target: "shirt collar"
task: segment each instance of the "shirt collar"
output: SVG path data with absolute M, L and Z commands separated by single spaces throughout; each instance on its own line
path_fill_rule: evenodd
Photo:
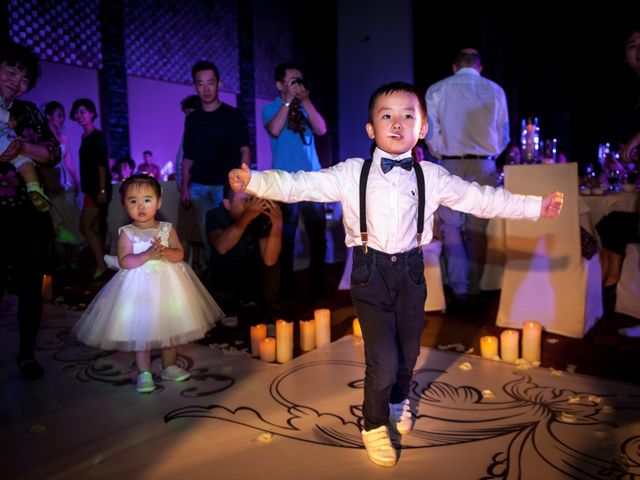
M 411 156 L 411 150 L 400 154 L 391 154 L 384 151 L 377 147 L 376 148 L 373 154 L 372 159 L 376 164 L 380 165 L 382 156 L 391 159 L 396 160 L 407 157 L 407 156 Z
M 462 74 L 468 74 L 473 75 L 480 76 L 480 73 L 475 69 L 471 67 L 464 67 L 462 68 L 461 68 L 455 72 L 455 75 Z

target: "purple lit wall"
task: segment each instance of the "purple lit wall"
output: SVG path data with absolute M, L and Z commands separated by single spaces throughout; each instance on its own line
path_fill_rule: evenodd
M 163 2 L 139 0 L 123 2 L 127 100 L 130 156 L 139 163 L 144 150 L 152 150 L 157 164 L 174 161 L 183 132 L 184 118 L 179 106 L 180 100 L 193 93 L 190 71 L 193 64 L 200 59 L 211 59 L 220 69 L 222 85 L 221 100 L 236 106 L 239 87 L 237 4 L 234 0 Z M 11 0 L 6 4 L 10 25 L 10 36 L 15 41 L 31 47 L 42 59 L 42 76 L 36 88 L 25 96 L 40 106 L 51 100 L 59 100 L 69 113 L 72 102 L 79 97 L 91 98 L 99 107 L 100 94 L 98 70 L 102 65 L 102 50 L 109 47 L 101 42 L 99 0 L 39 0 Z M 262 107 L 277 95 L 272 75 L 275 64 L 292 59 L 292 37 L 288 25 L 292 20 L 291 15 L 278 13 L 290 10 L 291 0 L 281 0 L 267 4 L 258 1 L 254 6 L 255 40 L 256 96 L 255 100 L 256 150 L 253 154 L 260 169 L 271 166 L 270 144 L 261 122 Z M 77 163 L 81 132 L 76 123 L 68 119 L 65 129 L 71 140 L 73 157 Z

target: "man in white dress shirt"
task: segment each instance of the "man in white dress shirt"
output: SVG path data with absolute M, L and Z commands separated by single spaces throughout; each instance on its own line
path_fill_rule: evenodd
M 545 197 L 516 195 L 503 189 L 483 188 L 452 175 L 443 168 L 430 162 L 415 162 L 411 156 L 412 147 L 427 133 L 426 110 L 423 94 L 415 86 L 402 82 L 394 82 L 380 87 L 372 94 L 369 104 L 369 121 L 366 125 L 367 134 L 376 144 L 372 160 L 353 158 L 319 171 L 290 173 L 282 170 L 250 171 L 245 165 L 229 173 L 230 186 L 237 191 L 245 190 L 257 196 L 285 202 L 309 201 L 342 203 L 347 246 L 353 246 L 354 257 L 351 281 L 351 294 L 361 326 L 365 347 L 365 370 L 362 437 L 369 459 L 378 465 L 393 466 L 397 461 L 397 453 L 389 438 L 389 426 L 402 434 L 408 433 L 414 425 L 408 397 L 412 372 L 420 349 L 420 338 L 424 325 L 424 307 L 426 292 L 421 245 L 431 241 L 434 213 L 440 204 L 483 217 L 527 218 L 556 217 L 562 205 L 562 193 L 556 192 Z
M 454 74 L 434 84 L 427 90 L 426 101 L 429 114 L 428 121 L 431 133 L 427 143 L 432 154 L 441 159 L 441 165 L 451 173 L 482 185 L 495 185 L 497 178 L 495 159 L 509 144 L 509 120 L 505 93 L 498 84 L 481 76 L 482 66 L 480 56 L 476 49 L 462 49 L 457 55 L 453 67 Z M 486 220 L 442 207 L 439 212 L 449 284 L 457 301 L 466 302 L 468 294 L 479 294 L 479 285 L 486 254 Z

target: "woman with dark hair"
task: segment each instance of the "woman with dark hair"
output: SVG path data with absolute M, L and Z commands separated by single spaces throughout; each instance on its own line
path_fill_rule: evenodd
M 18 301 L 19 350 L 17 356 L 17 365 L 24 379 L 33 380 L 41 378 L 44 372 L 35 357 L 35 346 L 42 315 L 42 281 L 47 260 L 49 242 L 54 237 L 49 212 L 39 212 L 28 198 L 25 183 L 10 161 L 20 155 L 30 158 L 39 166 L 52 166 L 60 161 L 60 150 L 58 142 L 42 119 L 36 119 L 36 124 L 31 126 L 32 137 L 27 141 L 20 137 L 15 139 L 0 156 L 0 223 L 3 227 L 0 237 L 0 299 L 8 283 L 8 266 L 13 265 L 11 284 L 16 290 Z M 9 42 L 0 46 L 0 95 L 4 98 L 5 106 L 11 107 L 24 102 L 16 99 L 35 86 L 39 75 L 38 57 L 25 47 Z
M 44 111 L 47 123 L 53 134 L 60 143 L 63 161 L 54 168 L 43 170 L 44 182 L 52 202 L 51 214 L 55 231 L 56 251 L 58 258 L 62 260 L 66 267 L 74 267 L 75 258 L 79 245 L 83 243 L 82 235 L 79 229 L 79 221 L 80 213 L 76 200 L 78 192 L 78 181 L 75 167 L 71 154 L 70 142 L 68 136 L 64 133 L 63 128 L 66 119 L 65 110 L 62 104 L 56 101 L 50 101 L 45 106 Z
M 71 116 L 81 127 L 83 131 L 81 144 L 79 152 L 80 166 L 80 181 L 81 189 L 84 194 L 84 201 L 80 221 L 80 228 L 94 257 L 96 264 L 96 268 L 92 278 L 97 281 L 106 273 L 108 269 L 103 257 L 104 253 L 103 247 L 106 230 L 106 220 L 111 193 L 111 177 L 109 173 L 109 167 L 107 143 L 104 134 L 94 126 L 94 122 L 98 115 L 93 101 L 86 98 L 81 98 L 74 101 L 71 111 Z

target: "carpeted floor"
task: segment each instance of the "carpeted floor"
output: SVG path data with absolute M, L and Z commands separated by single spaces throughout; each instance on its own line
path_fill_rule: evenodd
M 23 479 L 161 479 L 184 478 L 292 479 L 417 478 L 449 479 L 630 478 L 640 475 L 640 386 L 545 368 L 521 371 L 507 364 L 457 352 L 423 348 L 416 367 L 411 397 L 416 419 L 414 432 L 394 440 L 401 449 L 399 464 L 391 471 L 368 462 L 359 435 L 363 374 L 363 342 L 349 335 L 282 365 L 264 363 L 242 352 L 242 342 L 212 346 L 193 344 L 181 349 L 180 364 L 192 373 L 192 379 L 181 384 L 157 380 L 160 387 L 153 394 L 138 395 L 134 388 L 135 375 L 131 355 L 93 349 L 77 343 L 70 330 L 79 312 L 48 305 L 41 335 L 39 357 L 46 371 L 45 379 L 26 383 L 16 373 L 12 355 L 16 341 L 15 300 L 8 296 L 0 316 L 0 379 L 3 411 L 0 438 L 3 448 L 0 478 Z M 153 369 L 159 372 L 159 359 L 155 359 Z

